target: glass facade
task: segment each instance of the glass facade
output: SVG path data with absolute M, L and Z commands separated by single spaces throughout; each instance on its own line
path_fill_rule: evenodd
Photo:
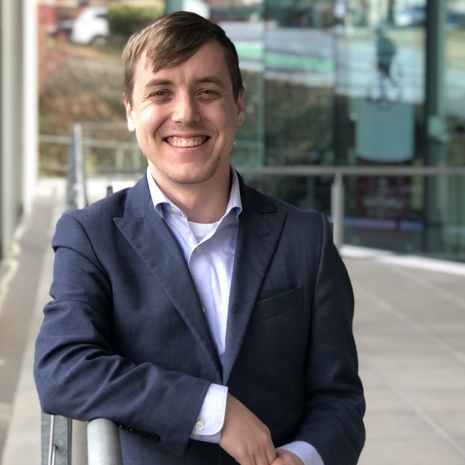
M 332 214 L 335 173 L 344 169 L 344 221 L 333 218 L 335 226 L 343 224 L 344 243 L 405 253 L 412 253 L 465 261 L 465 0 L 166 0 L 166 11 L 193 10 L 220 24 L 237 46 L 245 87 L 245 124 L 239 130 L 232 156 L 233 163 L 248 181 L 263 191 L 304 209 L 316 209 L 328 215 Z M 41 130 L 42 135 L 65 136 L 73 122 L 123 122 L 124 114 L 121 107 L 121 40 L 88 54 L 86 47 L 45 38 L 42 45 L 40 74 Z M 41 151 L 41 170 L 67 159 L 67 146 L 47 143 L 47 152 Z M 325 169 L 324 174 L 304 173 L 309 167 Z M 94 159 L 108 146 L 92 151 Z M 392 176 L 385 167 L 403 171 Z M 438 175 L 444 168 L 454 169 L 452 173 Z M 114 157 L 118 164 L 123 157 L 117 153 Z M 300 167 L 291 176 L 288 170 Z M 433 172 L 419 171 L 424 166 Z M 96 102 L 90 106 L 85 98 Z
M 227 5 L 210 2 L 210 17 L 222 26 L 237 46 L 246 89 L 245 124 L 239 131 L 233 157 L 233 164 L 239 168 L 255 167 L 254 174 L 246 174 L 247 180 L 264 191 L 306 209 L 315 209 L 330 214 L 332 176 L 290 176 L 260 174 L 260 167 L 323 166 L 377 167 L 386 165 L 400 167 L 451 166 L 463 171 L 465 150 L 465 0 L 442 2 L 387 0 L 267 0 L 254 4 L 231 1 Z M 345 195 L 345 243 L 408 253 L 424 254 L 456 260 L 465 260 L 465 175 L 418 175 L 388 176 L 348 175 L 344 177 Z

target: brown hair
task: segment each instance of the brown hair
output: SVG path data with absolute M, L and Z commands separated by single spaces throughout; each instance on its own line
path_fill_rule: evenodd
M 134 85 L 135 66 L 144 51 L 152 64 L 154 72 L 164 68 L 174 67 L 184 62 L 194 55 L 207 41 L 216 40 L 222 46 L 231 78 L 234 98 L 237 99 L 243 87 L 242 79 L 239 67 L 238 56 L 234 45 L 220 26 L 194 13 L 181 11 L 161 17 L 151 25 L 133 35 L 129 40 L 123 52 L 124 76 L 124 96 L 131 104 Z

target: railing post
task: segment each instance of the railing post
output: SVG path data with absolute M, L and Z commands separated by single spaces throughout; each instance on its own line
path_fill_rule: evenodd
M 337 170 L 335 173 L 333 183 L 331 187 L 331 213 L 333 224 L 333 238 L 335 246 L 340 250 L 343 244 L 344 238 L 344 201 L 345 197 L 344 192 L 343 176 L 341 172 Z
M 141 164 L 141 156 L 139 147 L 135 141 L 131 152 L 132 158 L 132 168 L 136 170 L 140 170 L 142 165 Z
M 77 194 L 77 208 L 83 208 L 88 204 L 87 191 L 85 182 L 84 157 L 83 149 L 82 132 L 82 125 L 79 123 L 75 123 L 73 126 L 73 146 L 76 175 L 75 175 Z
M 117 147 L 115 150 L 115 158 L 116 170 L 121 171 L 124 167 L 124 149 L 120 148 L 122 147 Z
M 71 465 L 72 435 L 72 420 L 68 418 L 42 413 L 42 428 L 41 465 Z
M 66 197 L 66 204 L 65 211 L 68 212 L 75 210 L 77 208 L 76 201 L 76 167 L 75 155 L 74 132 L 71 128 L 70 140 L 68 144 L 67 176 Z
M 80 123 L 76 123 L 72 126 L 71 135 L 71 139 L 68 151 L 68 172 L 67 177 L 68 181 L 67 186 L 66 207 L 66 211 L 71 211 L 76 209 L 85 207 L 88 203 L 84 171 L 84 161 L 82 135 L 82 126 Z

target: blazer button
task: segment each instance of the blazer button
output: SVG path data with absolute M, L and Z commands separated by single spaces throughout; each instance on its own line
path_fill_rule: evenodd
M 153 441 L 156 442 L 160 442 L 160 438 L 159 436 L 155 434 L 151 434 L 150 436 Z

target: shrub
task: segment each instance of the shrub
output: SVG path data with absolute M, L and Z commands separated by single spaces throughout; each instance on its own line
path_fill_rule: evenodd
M 111 36 L 118 38 L 125 41 L 134 33 L 145 27 L 154 21 L 164 13 L 164 3 L 157 1 L 150 6 L 144 5 L 137 5 L 121 3 L 114 3 L 109 5 L 108 12 L 108 19 Z

